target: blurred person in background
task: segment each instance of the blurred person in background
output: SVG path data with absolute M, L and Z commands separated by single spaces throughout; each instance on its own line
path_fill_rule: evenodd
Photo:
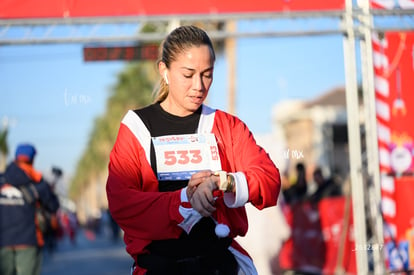
M 120 228 L 119 226 L 114 219 L 111 214 L 108 208 L 107 212 L 109 220 L 109 224 L 111 231 L 111 239 L 115 242 L 119 240 L 120 236 Z
M 284 200 L 287 204 L 291 205 L 299 202 L 303 202 L 307 197 L 307 190 L 308 188 L 307 184 L 306 171 L 306 167 L 304 163 L 300 162 L 298 163 L 297 163 L 295 167 L 296 173 L 293 180 L 292 179 L 292 184 L 287 186 L 285 185 L 286 187 L 282 192 Z
M 46 251 L 52 256 L 57 248 L 57 243 L 61 230 L 62 230 L 60 222 L 58 218 L 57 212 L 53 211 L 51 212 L 44 208 L 38 209 L 38 213 L 37 218 L 43 218 L 43 224 L 42 229 Z M 56 186 L 59 180 L 63 176 L 63 172 L 60 168 L 52 167 L 51 171 L 54 178 L 49 182 L 53 192 L 55 192 Z
M 35 147 L 30 144 L 21 144 L 16 148 L 15 160 L 8 165 L 5 171 L 3 181 L 0 187 L 0 275 L 40 275 L 40 271 L 43 257 L 42 252 L 44 242 L 44 238 L 42 230 L 43 224 L 40 209 L 54 213 L 59 209 L 59 202 L 49 183 L 45 181 L 41 173 L 33 168 L 33 164 L 36 153 Z
M 315 192 L 309 196 L 309 200 L 314 203 L 317 203 L 324 198 L 331 197 L 335 197 L 343 195 L 342 189 L 340 185 L 334 180 L 334 177 L 329 178 L 325 178 L 323 174 L 322 170 L 320 167 L 316 167 L 313 173 L 313 179 L 317 186 L 317 188 Z
M 278 170 L 265 150 L 258 145 L 248 127 L 238 118 L 223 111 L 210 108 L 203 104 L 212 83 L 215 58 L 213 44 L 205 31 L 195 26 L 182 26 L 172 31 L 162 43 L 158 68 L 161 78 L 155 103 L 137 110 L 128 112 L 122 121 L 115 144 L 111 152 L 107 185 L 109 208 L 113 217 L 123 231 L 127 251 L 135 260 L 133 275 L 186 275 L 190 274 L 213 275 L 257 274 L 255 266 L 247 251 L 234 239 L 238 236 L 245 236 L 248 226 L 245 204 L 250 203 L 260 210 L 276 204 L 280 190 L 280 176 Z

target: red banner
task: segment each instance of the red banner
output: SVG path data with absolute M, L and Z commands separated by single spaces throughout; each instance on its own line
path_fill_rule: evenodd
M 4 19 L 21 18 L 56 18 L 79 17 L 120 16 L 143 16 L 166 15 L 197 14 L 249 13 L 272 12 L 313 11 L 344 10 L 345 5 L 345 0 L 331 0 L 327 1 L 321 0 L 310 1 L 306 0 L 276 0 L 240 1 L 202 0 L 198 1 L 186 0 L 165 1 L 143 0 L 138 1 L 134 0 L 9 0 L 7 1 L 0 1 L 0 18 Z
M 413 58 L 414 50 L 414 32 L 411 33 L 386 33 L 386 39 L 388 42 L 385 53 L 388 58 L 389 65 L 384 75 L 388 80 L 390 87 L 389 92 L 388 103 L 391 111 L 389 124 L 391 129 L 390 158 L 391 169 L 396 173 L 414 173 L 413 153 L 414 143 L 414 82 L 413 78 L 414 74 L 414 62 Z
M 373 43 L 374 51 L 374 60 L 376 103 L 377 109 L 378 132 L 380 147 L 380 156 L 381 172 L 386 173 L 392 173 L 397 175 L 410 174 L 414 173 L 413 151 L 414 147 L 414 108 L 414 83 L 413 79 L 414 71 L 414 32 L 390 32 L 385 34 L 384 39 L 375 38 Z
M 411 202 L 414 191 L 414 91 L 414 32 L 387 32 L 383 37 L 373 36 L 376 107 L 381 178 L 381 186 L 382 196 L 381 201 L 383 216 L 385 224 L 385 244 L 387 259 L 387 267 L 392 270 L 405 270 L 409 268 L 414 268 L 414 206 Z
M 282 246 L 279 256 L 279 265 L 281 269 L 324 274 L 334 274 L 338 272 L 350 274 L 356 274 L 356 249 L 381 249 L 381 247 L 356 247 L 354 243 L 353 234 L 352 205 L 350 201 L 346 201 L 345 197 L 324 198 L 317 204 L 313 204 L 308 202 L 300 203 L 290 206 L 286 206 L 285 216 L 287 221 L 291 228 L 292 233 L 290 237 Z
M 384 214 L 385 226 L 385 238 L 386 260 L 387 268 L 392 271 L 414 269 L 414 207 L 412 203 L 412 194 L 414 194 L 414 177 L 401 177 L 392 179 L 394 190 L 392 198 L 393 204 L 391 207 L 390 202 L 385 202 L 391 200 L 389 194 L 383 197 L 383 207 L 392 208 L 392 211 L 386 210 L 388 215 Z M 394 213 L 394 215 L 389 215 L 390 213 Z
M 371 3 L 371 7 L 375 9 L 386 9 L 390 10 L 395 9 L 414 9 L 414 0 L 371 0 L 370 3 Z

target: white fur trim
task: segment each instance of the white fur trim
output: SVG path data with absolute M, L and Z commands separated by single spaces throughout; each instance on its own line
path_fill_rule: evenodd
M 181 190 L 180 196 L 181 202 L 189 202 L 187 195 L 187 187 L 186 187 L 182 189 Z
M 188 233 L 190 232 L 192 228 L 202 217 L 199 213 L 192 208 L 186 208 L 182 206 L 179 206 L 179 212 L 182 216 L 184 218 L 183 222 L 179 224 L 180 227 Z M 188 202 L 187 191 L 186 193 L 187 187 L 186 187 L 182 189 L 181 190 L 181 195 L 180 193 L 181 201 L 182 202 Z
M 214 123 L 215 113 L 215 109 L 213 109 L 205 105 L 202 105 L 202 112 L 200 118 L 199 124 L 198 126 L 197 133 L 211 133 Z
M 150 154 L 151 136 L 149 131 L 138 115 L 133 111 L 129 110 L 122 120 L 122 124 L 123 124 L 128 127 L 133 134 L 138 140 L 141 145 L 144 149 L 148 163 L 152 163 L 150 161 Z
M 235 208 L 243 206 L 247 203 L 249 194 L 248 191 L 248 187 L 246 178 L 243 172 L 238 172 L 236 173 L 228 173 L 233 175 L 235 180 L 235 191 L 234 193 L 226 192 L 224 194 L 224 201 L 227 207 L 231 208 Z
M 236 261 L 237 261 L 239 266 L 239 270 L 238 275 L 258 275 L 257 271 L 252 259 L 246 255 L 243 254 L 234 248 L 230 246 L 228 249 L 229 249 L 231 253 L 235 256 Z
M 179 224 L 178 224 L 183 230 L 187 232 L 187 234 L 189 233 L 194 225 L 199 222 L 199 221 L 202 217 L 202 215 L 192 208 L 186 208 L 182 206 L 179 206 L 179 212 L 184 218 L 183 222 L 182 222 Z

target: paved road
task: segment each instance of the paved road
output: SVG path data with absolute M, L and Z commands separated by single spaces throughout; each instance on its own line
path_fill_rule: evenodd
M 124 243 L 120 238 L 116 243 L 106 236 L 98 236 L 94 239 L 89 236 L 89 239 L 83 230 L 77 235 L 77 245 L 72 245 L 66 238 L 59 242 L 57 250 L 51 255 L 45 252 L 43 265 L 41 274 L 46 275 L 126 275 L 130 274 L 130 267 L 132 263 L 132 259 L 125 251 Z

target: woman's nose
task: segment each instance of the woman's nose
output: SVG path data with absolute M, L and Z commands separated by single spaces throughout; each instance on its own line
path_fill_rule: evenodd
M 193 89 L 196 90 L 202 90 L 203 88 L 203 84 L 201 76 L 198 76 L 196 74 L 193 78 Z

